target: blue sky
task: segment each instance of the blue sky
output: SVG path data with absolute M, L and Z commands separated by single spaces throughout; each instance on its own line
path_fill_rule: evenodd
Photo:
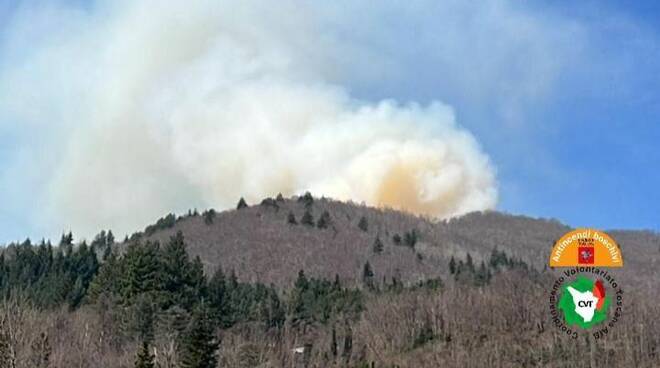
M 326 64 L 315 61 L 303 72 L 321 74 L 323 82 L 339 85 L 353 98 L 364 101 L 395 100 L 423 104 L 438 100 L 452 107 L 459 125 L 471 132 L 495 168 L 499 196 L 497 210 L 537 217 L 555 218 L 572 226 L 660 230 L 660 5 L 655 2 L 582 2 L 580 6 L 566 2 L 531 2 L 523 6 L 507 1 L 489 1 L 478 7 L 452 2 L 448 5 L 422 1 L 403 8 L 385 3 L 378 7 L 342 3 L 307 12 L 304 17 L 283 21 L 277 25 L 294 30 L 302 24 L 319 31 L 320 43 L 295 35 L 291 42 L 304 50 L 304 57 L 332 60 Z M 38 102 L 30 113 L 14 113 L 17 105 L 0 103 L 0 239 L 0 243 L 26 237 L 54 236 L 67 228 L 77 229 L 75 222 L 53 221 L 58 211 L 52 209 L 50 181 L 65 166 L 63 145 L 79 144 L 85 135 L 73 134 L 65 121 L 75 108 L 63 107 L 40 88 L 23 83 L 25 69 L 34 68 L 37 77 L 49 79 L 48 85 L 58 85 L 57 94 L 68 96 L 65 102 L 76 101 L 81 90 L 68 85 L 64 63 L 51 70 L 40 70 L 40 61 L 30 56 L 46 49 L 58 55 L 58 41 L 77 51 L 76 41 L 68 42 L 78 29 L 91 30 L 87 42 L 94 43 L 96 32 L 107 36 L 108 18 L 121 18 L 123 2 L 112 6 L 86 2 L 64 2 L 46 6 L 36 2 L 9 1 L 0 3 L 0 97 L 23 93 Z M 186 198 L 177 195 L 173 210 L 210 204 L 202 195 Z M 71 61 L 82 71 L 88 71 L 89 50 L 83 46 Z M 180 188 L 198 189 L 195 184 L 183 179 Z M 254 22 L 252 10 L 247 9 L 244 22 Z M 163 207 L 143 216 L 156 219 Z M 49 32 L 55 28 L 71 29 L 71 33 Z M 87 77 L 79 77 L 78 85 L 88 83 Z M 145 225 L 137 222 L 135 231 Z

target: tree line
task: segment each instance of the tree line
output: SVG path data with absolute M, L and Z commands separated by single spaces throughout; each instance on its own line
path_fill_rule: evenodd
M 119 247 L 111 231 L 102 231 L 91 243 L 84 242 L 74 245 L 72 233 L 64 234 L 57 245 L 44 241 L 34 245 L 29 239 L 19 244 L 10 244 L 0 255 L 0 291 L 4 299 L 21 298 L 37 309 L 45 311 L 66 307 L 71 312 L 87 306 L 108 318 L 112 327 L 110 344 L 119 346 L 128 340 L 136 344 L 135 367 L 154 367 L 155 357 L 152 347 L 159 336 L 169 336 L 174 342 L 177 367 L 215 367 L 218 362 L 220 342 L 218 332 L 238 326 L 252 326 L 264 334 L 285 332 L 286 326 L 303 331 L 309 326 L 325 326 L 333 331 L 331 355 L 337 356 L 337 339 L 334 335 L 336 321 L 359 321 L 368 299 L 399 294 L 408 290 L 438 291 L 444 287 L 444 281 L 439 277 L 404 286 L 398 278 L 380 279 L 370 262 L 363 264 L 361 289 L 344 287 L 338 275 L 332 280 L 310 277 L 301 269 L 292 287 L 285 290 L 261 283 L 241 282 L 233 270 L 227 273 L 220 267 L 207 276 L 200 257 L 189 257 L 183 233 L 179 232 L 162 244 L 135 236 Z M 527 264 L 495 249 L 489 258 L 476 265 L 469 253 L 464 260 L 451 258 L 448 269 L 455 282 L 479 286 L 488 286 L 494 274 L 504 270 L 528 270 Z M 412 347 L 417 348 L 441 337 L 426 319 L 413 338 Z M 47 362 L 49 355 L 48 336 L 34 341 L 37 360 Z M 5 367 L 3 357 L 13 356 L 8 349 L 12 337 L 4 334 L 0 324 L 0 367 Z M 418 236 L 416 230 L 410 230 L 398 241 L 413 248 Z M 346 329 L 342 351 L 352 354 L 352 332 Z M 207 210 L 203 215 L 207 224 L 212 224 L 216 213 Z M 375 254 L 382 252 L 382 241 L 377 237 L 373 246 Z M 156 226 L 170 226 L 173 217 L 167 216 Z M 318 221 L 324 225 L 331 221 L 330 215 L 322 215 Z M 365 231 L 369 224 L 361 219 L 357 225 Z
M 255 324 L 264 331 L 281 328 L 288 318 L 296 326 L 315 323 L 328 323 L 336 314 L 356 319 L 362 309 L 363 294 L 360 290 L 343 287 L 338 276 L 332 281 L 307 277 L 302 269 L 291 290 L 279 291 L 271 284 L 239 282 L 234 270 L 227 274 L 219 267 L 207 278 L 200 257 L 189 258 L 183 233 L 178 232 L 163 245 L 151 241 L 141 242 L 137 236 L 122 249 L 116 244 L 112 233 L 103 231 L 89 244 L 83 242 L 74 247 L 72 234 L 65 234 L 57 246 L 45 241 L 34 245 L 29 239 L 19 244 L 10 244 L 0 256 L 0 291 L 5 299 L 21 298 L 37 309 L 52 310 L 65 306 L 72 311 L 88 304 L 111 316 L 121 338 L 141 342 L 136 357 L 136 367 L 152 367 L 153 358 L 149 348 L 157 333 L 171 334 L 176 337 L 179 363 L 183 367 L 210 367 L 215 365 L 218 342 L 215 336 L 216 329 L 227 329 L 239 323 Z M 2 364 L 2 337 L 0 333 L 0 368 Z

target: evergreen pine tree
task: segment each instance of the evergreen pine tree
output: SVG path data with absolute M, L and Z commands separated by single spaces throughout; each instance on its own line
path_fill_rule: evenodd
M 404 236 L 405 245 L 406 245 L 411 248 L 414 248 L 418 240 L 418 236 L 417 231 L 414 229 L 410 231 L 405 233 Z
M 324 211 L 317 222 L 317 227 L 320 229 L 324 229 L 328 227 L 330 223 L 331 220 L 330 215 L 328 211 Z
M 114 243 L 108 243 L 103 250 L 102 260 L 104 261 L 108 261 L 107 260 L 113 252 Z
M 514 259 L 513 257 L 508 257 L 505 255 L 504 254 L 505 260 L 506 258 L 505 264 L 509 269 L 513 268 L 515 264 Z
M 374 289 L 375 285 L 374 284 L 374 273 L 369 262 L 367 261 L 364 265 L 362 279 L 363 277 L 363 282 L 368 289 Z
M 108 230 L 106 237 L 106 244 L 108 245 L 112 245 L 115 243 L 115 239 L 114 235 L 111 230 Z
M 203 213 L 204 221 L 206 225 L 211 225 L 213 222 L 216 216 L 216 213 L 214 209 L 209 209 Z
M 304 204 L 306 208 L 310 208 L 313 205 L 314 199 L 311 193 L 308 190 L 303 196 L 298 199 L 298 201 L 304 203 Z
M 216 354 L 219 344 L 215 334 L 208 309 L 203 305 L 198 305 L 192 313 L 191 321 L 183 336 L 179 345 L 179 361 L 181 368 L 216 368 L 218 359 Z
M 183 234 L 179 230 L 170 240 L 166 246 L 162 249 L 161 256 L 161 264 L 160 277 L 164 294 L 164 307 L 167 308 L 177 303 L 185 309 L 190 309 L 197 299 L 199 295 L 201 279 L 204 271 L 199 269 L 200 265 L 196 267 L 190 260 L 186 250 L 186 245 Z
M 294 213 L 291 210 L 288 215 L 287 222 L 292 225 L 296 225 L 297 223 Z
M 302 218 L 301 219 L 301 223 L 307 226 L 314 226 L 314 220 L 312 215 L 309 210 L 306 210 Z
M 496 270 L 500 267 L 508 267 L 508 258 L 505 252 L 501 251 L 500 250 L 499 252 L 497 248 L 494 248 L 491 253 L 489 261 L 489 265 L 491 269 L 492 268 Z
M 333 357 L 336 357 L 338 352 L 337 345 L 337 343 L 336 330 L 334 326 L 332 328 L 331 347 L 331 353 Z
M 294 284 L 295 288 L 300 290 L 305 291 L 309 288 L 309 282 L 303 270 L 299 270 L 298 276 Z
M 62 235 L 60 243 L 60 247 L 62 245 L 72 245 L 73 243 L 73 237 L 72 232 L 68 232 L 70 233 L 62 234 Z
M 226 328 L 231 326 L 233 322 L 231 316 L 229 300 L 229 294 L 227 291 L 226 279 L 221 267 L 218 267 L 209 281 L 207 289 L 209 304 L 213 317 L 221 327 Z
M 86 289 L 83 282 L 83 280 L 80 276 L 77 277 L 72 290 L 71 291 L 68 298 L 69 308 L 74 309 L 78 307 L 82 301 L 86 293 Z
M 468 272 L 473 274 L 475 271 L 475 269 L 472 257 L 471 257 L 470 253 L 468 253 L 466 259 L 466 265 Z
M 187 280 L 192 287 L 198 289 L 198 293 L 202 292 L 206 286 L 206 279 L 204 273 L 204 265 L 199 255 L 196 255 L 190 265 L 191 267 L 190 272 L 187 276 Z
M 379 254 L 383 251 L 384 247 L 383 244 L 378 236 L 377 236 L 374 242 L 373 247 L 373 252 L 377 254 Z
M 313 291 L 310 290 L 310 282 L 305 275 L 304 271 L 300 270 L 297 278 L 294 284 L 294 290 L 292 291 L 289 303 L 289 307 L 291 311 L 293 323 L 297 323 L 301 321 L 305 321 L 311 317 L 308 304 L 310 295 Z
M 139 340 L 151 342 L 155 336 L 155 322 L 157 305 L 156 304 L 153 297 L 149 294 L 141 294 L 136 296 L 129 307 L 124 310 L 125 315 L 122 325 L 123 330 L 133 337 L 137 337 Z
M 477 286 L 481 286 L 486 284 L 488 281 L 488 272 L 485 265 L 484 261 L 482 261 L 478 269 L 476 274 L 475 279 Z
M 362 216 L 359 221 L 358 226 L 362 231 L 367 232 L 368 230 L 368 223 L 366 217 Z
M 333 291 L 337 291 L 341 290 L 341 284 L 340 279 L 338 274 L 335 274 L 335 278 L 333 284 Z
M 71 232 L 67 233 L 69 234 L 63 234 L 61 238 L 59 246 L 63 253 L 65 257 L 70 257 L 72 253 L 73 249 L 73 236 Z
M 261 302 L 262 308 L 262 319 L 264 323 L 267 328 L 281 327 L 286 319 L 286 312 L 277 294 L 277 292 L 272 285 L 268 290 L 266 300 Z
M 234 269 L 232 269 L 227 284 L 227 290 L 230 294 L 237 290 L 238 286 L 238 279 L 236 273 Z
M 237 209 L 239 210 L 248 207 L 247 203 L 246 202 L 243 197 L 241 197 L 237 205 Z
M 465 273 L 465 265 L 463 261 L 464 260 L 459 260 L 458 264 L 456 268 L 456 271 L 454 275 L 456 280 L 458 280 L 461 275 Z
M 95 236 L 90 245 L 92 248 L 97 249 L 104 249 L 104 248 L 106 244 L 106 233 L 103 229 L 100 233 Z
M 159 247 L 158 243 L 151 243 L 147 242 L 146 244 L 132 243 L 128 246 L 122 262 L 125 264 L 120 281 L 120 292 L 125 304 L 130 304 L 133 298 L 137 295 L 145 293 L 152 294 L 161 289 L 161 273 L 162 271 L 160 263 Z
M 122 275 L 122 269 L 123 263 L 120 262 L 115 254 L 112 252 L 101 266 L 98 272 L 90 284 L 87 293 L 88 302 L 94 303 L 100 296 L 104 294 L 108 295 L 117 294 L 120 292 L 120 279 Z

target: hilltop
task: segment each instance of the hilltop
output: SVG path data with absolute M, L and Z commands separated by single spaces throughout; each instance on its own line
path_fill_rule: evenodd
M 494 211 L 477 212 L 444 221 L 437 221 L 390 209 L 382 209 L 307 195 L 289 198 L 266 198 L 260 203 L 221 212 L 210 210 L 200 214 L 195 211 L 179 217 L 168 215 L 144 231 L 133 235 L 144 240 L 165 242 L 179 230 L 184 234 L 190 254 L 201 258 L 208 273 L 220 266 L 225 270 L 233 270 L 242 281 L 272 283 L 282 286 L 291 285 L 299 269 L 316 277 L 333 278 L 338 275 L 345 280 L 358 282 L 365 263 L 369 261 L 378 280 L 395 278 L 409 283 L 436 277 L 447 278 L 449 259 L 464 260 L 469 254 L 477 266 L 482 261 L 487 262 L 493 250 L 498 250 L 539 270 L 545 267 L 550 250 L 555 241 L 571 228 L 556 220 L 542 219 L 511 215 Z M 609 231 L 622 247 L 626 264 L 625 275 L 650 286 L 656 282 L 639 274 L 655 270 L 660 258 L 660 236 L 650 231 Z M 311 224 L 302 224 L 306 211 L 311 215 Z M 376 241 L 382 243 L 382 251 L 377 251 Z M 325 213 L 325 218 L 319 227 L 319 221 Z

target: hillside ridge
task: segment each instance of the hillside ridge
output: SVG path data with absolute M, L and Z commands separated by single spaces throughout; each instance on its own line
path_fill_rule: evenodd
M 394 277 L 409 283 L 431 278 L 448 276 L 447 266 L 450 258 L 465 259 L 468 254 L 477 262 L 486 261 L 495 248 L 540 269 L 545 266 L 552 244 L 571 227 L 553 219 L 536 218 L 493 211 L 475 212 L 451 219 L 438 221 L 387 208 L 376 208 L 350 202 L 343 202 L 325 198 L 315 198 L 308 194 L 303 196 L 266 198 L 259 204 L 248 205 L 243 202 L 238 208 L 219 212 L 208 210 L 201 213 L 192 210 L 186 215 L 178 217 L 170 214 L 131 238 L 163 242 L 179 231 L 183 232 L 191 256 L 200 256 L 208 272 L 219 266 L 226 270 L 233 270 L 241 280 L 253 282 L 257 281 L 282 285 L 290 285 L 299 269 L 318 277 L 333 278 L 336 274 L 345 280 L 359 282 L 364 265 L 368 262 L 379 279 L 386 280 Z M 641 269 L 656 267 L 660 253 L 660 235 L 647 231 L 614 230 L 609 233 L 623 246 L 627 264 Z M 361 221 L 367 224 L 361 229 Z

